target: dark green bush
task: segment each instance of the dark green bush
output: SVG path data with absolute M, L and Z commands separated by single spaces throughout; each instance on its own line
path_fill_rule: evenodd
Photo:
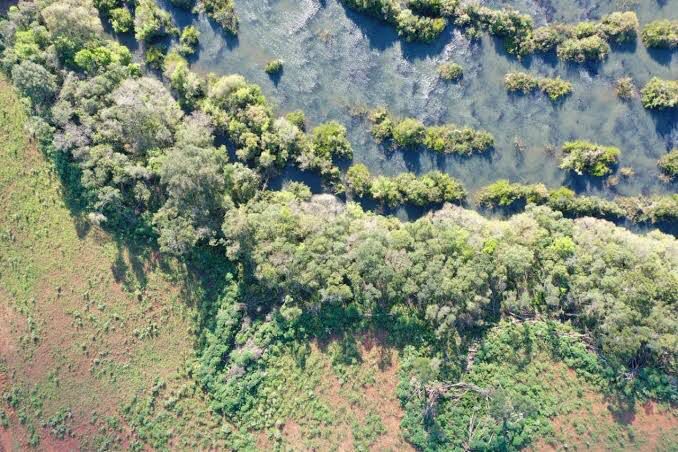
M 176 29 L 170 14 L 158 6 L 154 0 L 139 0 L 136 5 L 134 22 L 135 36 L 138 41 L 150 42 L 156 39 L 175 33 Z
M 605 59 L 609 53 L 610 47 L 604 39 L 597 35 L 581 38 L 571 38 L 564 41 L 558 45 L 557 52 L 558 58 L 564 61 L 582 63 L 589 61 L 601 61 Z

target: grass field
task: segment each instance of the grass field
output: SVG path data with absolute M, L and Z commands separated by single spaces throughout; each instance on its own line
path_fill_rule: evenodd
M 308 344 L 301 366 L 293 349 L 280 354 L 260 387 L 261 398 L 253 409 L 258 422 L 237 428 L 210 411 L 206 397 L 189 374 L 202 312 L 219 286 L 223 272 L 188 271 L 176 262 L 162 258 L 148 246 L 129 248 L 130 244 L 88 224 L 68 204 L 54 170 L 27 137 L 25 110 L 6 80 L 0 80 L 0 230 L 0 450 L 24 450 L 30 446 L 41 450 L 180 449 L 213 449 L 238 444 L 244 449 L 410 450 L 398 429 L 404 413 L 396 396 L 400 355 L 378 331 L 357 336 L 354 360 L 345 362 L 339 340 Z M 557 411 L 549 438 L 535 444 L 535 449 L 607 449 L 669 450 L 678 443 L 676 417 L 658 405 L 647 403 L 621 415 L 610 411 L 608 400 L 562 364 L 534 361 L 515 378 L 540 378 L 548 396 L 565 408 Z

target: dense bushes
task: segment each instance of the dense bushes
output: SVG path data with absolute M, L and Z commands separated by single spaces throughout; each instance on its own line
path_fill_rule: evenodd
M 601 61 L 605 59 L 609 53 L 610 48 L 606 41 L 597 35 L 580 38 L 573 38 L 565 40 L 558 46 L 557 51 L 558 58 L 564 61 L 582 63 L 588 61 Z
M 678 179 L 678 149 L 674 149 L 668 153 L 664 156 L 658 161 L 658 166 L 663 175 L 670 180 Z
M 615 221 L 627 220 L 634 223 L 639 223 L 673 225 L 678 219 L 678 195 L 646 197 L 617 197 L 615 201 L 593 196 L 580 196 L 570 189 L 563 187 L 557 189 L 549 190 L 542 184 L 527 185 L 501 180 L 480 189 L 476 195 L 476 200 L 480 206 L 493 209 L 504 208 L 514 210 L 523 208 L 527 204 L 546 205 L 552 209 L 561 212 L 568 217 L 575 218 L 587 216 Z
M 612 171 L 612 167 L 618 163 L 619 156 L 621 152 L 618 148 L 610 146 L 602 146 L 583 140 L 575 140 L 577 141 L 567 142 L 562 146 L 562 151 L 565 155 L 561 161 L 560 168 L 570 170 L 580 175 L 586 174 L 599 177 L 609 175 Z
M 641 101 L 644 107 L 648 109 L 666 109 L 678 107 L 678 80 L 664 80 L 654 77 L 641 89 Z
M 351 7 L 384 20 L 396 26 L 399 34 L 403 36 L 409 41 L 431 41 L 437 37 L 444 29 L 447 25 L 447 20 L 441 17 L 431 17 L 415 14 L 411 8 L 402 8 L 397 0 L 343 0 L 344 3 Z M 418 2 L 415 8 L 419 9 L 426 2 Z
M 657 20 L 649 23 L 644 26 L 641 35 L 642 40 L 645 46 L 649 48 L 661 48 L 672 49 L 678 47 L 678 21 L 665 19 L 661 20 Z
M 463 68 L 459 64 L 455 63 L 443 63 L 438 68 L 438 73 L 441 79 L 447 81 L 456 81 L 463 77 Z
M 198 9 L 204 11 L 208 17 L 209 17 L 219 24 L 225 30 L 233 35 L 237 34 L 239 27 L 239 22 L 235 11 L 234 0 L 201 0 L 198 4 Z
M 270 61 L 266 64 L 264 69 L 267 74 L 271 75 L 275 75 L 281 73 L 283 69 L 283 64 L 282 60 L 278 59 L 275 59 Z
M 354 305 L 358 312 L 368 315 L 377 312 L 397 313 L 403 303 L 435 330 L 439 325 L 434 318 L 445 320 L 439 312 L 443 308 L 451 319 L 441 333 L 446 343 L 455 344 L 454 338 L 495 319 L 502 313 L 514 313 L 525 319 L 535 315 L 558 318 L 562 315 L 592 335 L 608 360 L 623 366 L 640 362 L 653 363 L 669 371 L 675 367 L 675 349 L 670 345 L 676 325 L 657 328 L 654 318 L 666 316 L 676 296 L 676 280 L 671 275 L 674 258 L 670 256 L 673 239 L 657 234 L 641 239 L 608 223 L 586 220 L 573 222 L 546 208 L 531 208 L 528 214 L 515 216 L 505 223 L 489 223 L 471 212 L 451 207 L 410 224 L 362 212 L 355 204 L 341 210 L 321 199 L 301 202 L 286 194 L 271 194 L 269 198 L 246 206 L 226 217 L 224 227 L 229 257 L 251 263 L 252 283 L 269 295 L 267 299 L 286 300 L 285 307 L 311 311 L 334 305 Z M 643 334 L 629 322 L 644 326 Z M 624 240 L 625 247 L 608 245 Z M 637 334 L 642 334 L 642 340 L 631 340 Z M 429 317 L 433 307 L 438 313 Z M 638 298 L 647 300 L 640 306 Z
M 171 16 L 168 12 L 162 9 L 156 4 L 155 0 L 139 0 L 136 6 L 134 22 L 135 36 L 138 41 L 145 42 L 150 42 L 155 39 L 176 33 L 176 28 L 173 23 Z
M 313 337 L 341 336 L 346 327 L 379 323 L 393 339 L 408 344 L 401 353 L 399 396 L 406 412 L 401 427 L 406 438 L 417 447 L 436 450 L 466 447 L 513 450 L 549 430 L 548 418 L 557 412 L 557 403 L 542 377 L 553 360 L 562 362 L 603 390 L 624 391 L 633 399 L 647 389 L 672 401 L 671 383 L 667 375 L 675 370 L 675 322 L 670 314 L 676 293 L 674 239 L 659 233 L 641 237 L 597 220 L 567 220 L 547 208 L 532 208 L 506 222 L 485 220 L 471 212 L 451 207 L 410 224 L 368 213 L 352 204 L 342 208 L 322 197 L 300 199 L 290 193 L 278 192 L 244 206 L 226 217 L 223 227 L 228 257 L 245 263 L 246 284 L 232 281 L 219 304 L 215 324 L 205 333 L 205 343 L 193 372 L 212 398 L 212 407 L 237 423 L 255 420 L 273 425 L 276 418 L 261 420 L 256 399 L 266 399 L 267 375 L 283 350 L 298 350 L 303 363 L 304 344 Z M 467 354 L 471 340 L 480 343 L 474 358 Z M 641 376 L 653 381 L 651 388 L 643 387 Z M 469 436 L 468 423 L 481 427 Z
M 510 92 L 520 92 L 527 94 L 539 90 L 548 96 L 550 100 L 554 102 L 572 93 L 572 84 L 559 78 L 552 79 L 533 76 L 527 73 L 519 72 L 512 73 L 507 73 L 504 80 L 506 88 Z
M 80 194 L 93 222 L 107 225 L 113 229 L 157 238 L 162 250 L 178 254 L 190 252 L 193 245 L 218 240 L 220 219 L 228 208 L 246 201 L 265 179 L 290 162 L 296 162 L 301 168 L 319 171 L 333 190 L 341 191 L 339 171 L 332 162 L 333 158 L 351 158 L 352 152 L 344 128 L 336 123 L 321 125 L 309 136 L 287 119 L 274 117 L 259 88 L 237 75 L 206 79 L 192 72 L 181 54 L 195 47 L 197 34 L 190 26 L 185 31 L 176 48 L 166 55 L 152 46 L 147 47 L 146 60 L 162 69 L 177 100 L 158 79 L 142 76 L 128 49 L 104 38 L 96 9 L 84 2 L 71 9 L 69 1 L 51 3 L 39 16 L 36 10 L 24 3 L 13 9 L 13 32 L 3 36 L 3 64 L 22 93 L 33 101 L 34 129 L 47 153 L 70 165 L 80 184 L 72 188 Z M 150 42 L 163 35 L 172 27 L 168 14 L 150 0 L 137 4 L 135 34 Z M 250 167 L 229 164 L 226 150 L 213 146 L 216 134 L 224 136 L 238 158 Z M 60 42 L 59 56 L 55 58 L 49 54 L 53 42 Z M 73 28 L 65 30 L 64 22 Z
M 358 197 L 368 196 L 381 204 L 392 208 L 404 204 L 419 206 L 426 206 L 448 202 L 458 203 L 464 200 L 466 196 L 465 190 L 461 184 L 446 174 L 438 171 L 429 172 L 418 177 L 411 173 L 403 173 L 394 177 L 379 176 L 375 177 L 371 176 L 367 167 L 362 164 L 354 164 L 348 170 L 346 176 L 346 189 L 352 195 Z
M 639 26 L 635 12 L 614 12 L 601 18 L 599 22 L 584 22 L 572 25 L 556 24 L 535 28 L 531 17 L 509 9 L 499 10 L 473 4 L 462 6 L 455 0 L 444 1 L 438 0 L 411 0 L 407 2 L 407 8 L 402 8 L 398 0 L 341 0 L 349 6 L 382 19 L 396 26 L 400 34 L 411 40 L 430 41 L 439 35 L 447 24 L 448 19 L 458 25 L 466 28 L 467 34 L 474 37 L 482 30 L 503 40 L 506 51 L 511 54 L 520 57 L 537 52 L 548 52 L 556 49 L 560 59 L 571 62 L 600 61 L 606 58 L 610 50 L 609 43 L 620 44 L 632 41 L 636 38 Z
M 461 128 L 452 124 L 448 124 L 440 126 L 426 127 L 419 121 L 413 118 L 408 118 L 401 120 L 394 119 L 387 110 L 380 108 L 371 112 L 370 117 L 372 124 L 372 135 L 379 141 L 391 140 L 394 145 L 399 148 L 412 148 L 420 146 L 424 146 L 434 151 L 442 153 L 451 153 L 465 155 L 487 151 L 494 146 L 494 139 L 489 132 L 465 127 Z

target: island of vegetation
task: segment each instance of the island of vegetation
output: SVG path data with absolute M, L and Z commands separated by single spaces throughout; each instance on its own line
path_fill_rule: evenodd
M 527 94 L 538 90 L 547 95 L 551 101 L 555 102 L 572 93 L 572 84 L 559 78 L 536 77 L 528 73 L 520 72 L 507 73 L 504 80 L 506 88 L 509 92 L 519 92 Z
M 417 119 L 407 118 L 400 120 L 395 118 L 384 108 L 377 108 L 369 114 L 372 125 L 372 134 L 379 142 L 390 141 L 396 148 L 409 149 L 423 146 L 436 152 L 449 154 L 470 155 L 474 153 L 480 153 L 490 150 L 494 144 L 494 137 L 488 132 L 467 127 L 461 127 L 451 124 L 427 127 Z

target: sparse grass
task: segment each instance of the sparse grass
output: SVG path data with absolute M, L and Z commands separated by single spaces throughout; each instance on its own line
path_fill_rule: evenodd
M 174 262 L 161 262 L 148 252 L 133 251 L 102 231 L 90 228 L 65 203 L 68 199 L 52 169 L 26 137 L 24 130 L 26 116 L 22 105 L 6 81 L 0 78 L 0 199 L 0 342 L 8 346 L 0 373 L 8 381 L 0 390 L 10 394 L 16 390 L 30 395 L 11 403 L 1 402 L 4 422 L 23 446 L 46 444 L 58 449 L 70 440 L 83 445 L 103 442 L 119 444 L 124 439 L 121 433 L 89 422 L 93 412 L 110 414 L 121 421 L 120 407 L 152 384 L 152 375 L 164 375 L 177 385 L 182 379 L 176 375 L 193 352 L 192 331 L 195 327 L 196 311 L 172 280 L 182 281 L 181 269 Z M 203 405 L 202 420 L 211 418 L 203 400 L 198 398 L 194 405 Z M 207 430 L 186 424 L 197 436 Z M 106 438 L 94 439 L 99 428 L 104 428 Z M 175 435 L 181 435 L 182 423 L 175 423 Z M 85 425 L 76 431 L 70 425 Z

